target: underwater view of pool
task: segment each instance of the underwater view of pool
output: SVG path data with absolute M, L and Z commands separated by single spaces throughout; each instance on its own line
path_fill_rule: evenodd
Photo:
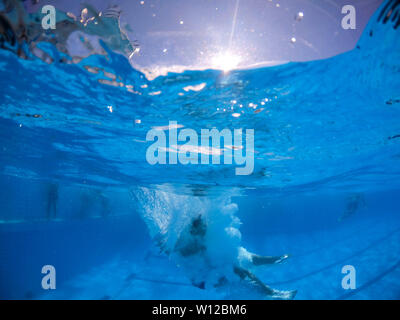
M 226 2 L 230 24 L 226 29 L 229 49 L 220 53 L 196 40 L 217 33 L 218 23 L 196 34 L 189 29 L 199 15 L 199 25 L 213 18 L 189 1 L 168 6 L 158 1 L 135 1 L 132 7 L 120 0 L 122 9 L 100 0 L 81 7 L 60 0 L 42 10 L 47 3 L 4 0 L 0 10 L 0 300 L 27 299 L 131 299 L 262 300 L 319 299 L 400 300 L 400 0 L 375 1 L 374 11 L 353 48 L 317 60 L 318 47 L 301 36 L 301 23 L 307 23 L 307 13 L 319 4 L 305 0 L 302 12 L 290 1 L 221 1 L 220 7 L 212 9 L 223 22 Z M 275 14 L 290 15 L 289 37 L 271 61 L 267 63 L 268 35 L 257 41 L 262 50 L 249 45 L 244 55 L 245 30 L 249 29 L 248 42 L 253 40 L 256 17 L 254 6 Z M 143 41 L 122 23 L 123 14 L 142 9 L 156 20 L 143 22 L 154 28 Z M 310 51 L 310 58 L 291 63 L 297 45 L 299 55 Z M 174 30 L 166 28 L 167 16 L 174 21 Z M 244 12 L 249 15 L 254 23 L 245 25 Z M 341 1 L 332 1 L 340 6 L 338 16 L 343 17 Z M 196 51 L 201 59 L 195 61 L 191 56 Z M 236 50 L 235 39 L 242 45 Z

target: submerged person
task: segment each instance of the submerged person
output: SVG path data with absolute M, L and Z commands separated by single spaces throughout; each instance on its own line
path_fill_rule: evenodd
M 110 210 L 108 198 L 106 197 L 100 189 L 89 189 L 85 188 L 81 191 L 80 198 L 81 204 L 79 209 L 78 218 L 82 219 L 90 217 L 96 217 L 100 216 L 102 217 L 106 217 L 110 214 Z M 95 214 L 91 214 L 91 210 L 95 212 Z
M 57 212 L 58 192 L 58 184 L 54 183 L 50 183 L 47 187 L 47 195 L 46 216 L 47 220 L 55 219 L 57 216 Z
M 95 198 L 95 201 L 99 204 L 100 208 L 100 213 L 103 218 L 108 216 L 111 212 L 108 199 L 100 189 L 97 189 L 93 190 Z
M 191 265 L 192 271 L 192 276 L 191 280 L 193 285 L 201 289 L 206 289 L 207 284 L 215 288 L 221 287 L 229 283 L 233 276 L 237 276 L 240 280 L 247 281 L 251 286 L 262 294 L 274 299 L 293 299 L 297 291 L 281 291 L 273 289 L 266 285 L 251 272 L 249 268 L 256 266 L 279 264 L 286 260 L 289 256 L 287 254 L 280 256 L 262 256 L 248 252 L 245 248 L 239 246 L 240 234 L 238 230 L 232 227 L 225 230 L 221 238 L 225 238 L 223 251 L 218 252 L 208 247 L 207 240 L 207 221 L 200 215 L 194 218 L 181 234 L 176 243 L 172 255 L 178 255 L 177 260 L 187 259 L 198 260 L 204 260 Z M 223 261 L 231 261 L 231 265 L 227 264 L 222 272 L 219 264 Z M 199 270 L 199 266 L 204 269 L 206 270 Z M 232 256 L 226 259 L 228 255 Z
M 340 222 L 347 218 L 348 218 L 353 215 L 362 207 L 366 205 L 365 200 L 364 194 L 362 193 L 357 193 L 350 196 L 347 201 L 346 208 L 346 209 L 338 220 L 338 222 Z
M 89 210 L 91 206 L 91 201 L 89 192 L 85 187 L 80 193 L 80 208 L 78 212 L 78 216 L 76 216 L 80 219 L 83 219 L 87 217 L 88 215 Z
M 240 220 L 235 216 L 237 205 L 230 202 L 230 196 L 225 196 L 214 198 L 179 195 L 158 190 L 150 190 L 142 187 L 139 192 L 134 193 L 135 198 L 139 200 L 140 210 L 153 238 L 160 249 L 185 272 L 193 286 L 203 289 L 223 291 L 228 294 L 230 290 L 235 291 L 245 289 L 250 289 L 251 293 L 256 293 L 264 298 L 275 299 L 293 299 L 298 291 L 281 291 L 271 288 L 261 281 L 251 270 L 259 266 L 279 264 L 289 258 L 287 254 L 275 257 L 253 254 L 241 246 Z

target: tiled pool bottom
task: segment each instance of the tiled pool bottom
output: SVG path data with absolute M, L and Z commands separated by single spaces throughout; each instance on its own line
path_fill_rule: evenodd
M 253 270 L 259 278 L 272 287 L 285 290 L 298 289 L 297 299 L 400 299 L 400 224 L 395 216 L 386 216 L 381 218 L 355 219 L 350 222 L 340 223 L 337 227 L 316 232 L 292 235 L 274 235 L 260 241 L 253 247 L 257 247 L 257 252 L 267 253 L 272 246 L 292 256 L 285 264 L 257 268 Z M 179 268 L 165 256 L 156 254 L 150 247 L 139 259 L 139 252 L 132 259 L 116 255 L 114 258 L 64 282 L 58 289 L 35 297 L 41 299 L 225 299 L 263 299 L 258 295 L 253 295 L 247 291 L 235 290 L 227 292 L 219 291 L 207 291 L 194 288 Z M 353 265 L 356 271 L 356 290 L 346 290 L 342 289 L 342 268 L 346 265 Z M 248 242 L 247 247 L 252 248 L 252 244 Z

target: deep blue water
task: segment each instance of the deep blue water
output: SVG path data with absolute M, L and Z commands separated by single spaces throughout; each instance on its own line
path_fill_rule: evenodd
M 297 290 L 296 299 L 400 299 L 400 136 L 400 54 L 399 29 L 393 29 L 393 22 L 377 22 L 381 8 L 372 19 L 357 47 L 352 51 L 327 60 L 304 63 L 291 63 L 275 67 L 225 72 L 211 70 L 186 72 L 159 77 L 151 81 L 138 71 L 133 70 L 125 58 L 111 51 L 105 56 L 93 55 L 76 64 L 54 63 L 48 64 L 38 59 L 23 60 L 7 50 L 0 50 L 0 123 L 1 127 L 0 142 L 0 299 L 176 299 L 267 298 L 243 281 L 234 281 L 218 290 L 209 285 L 203 290 L 192 285 L 191 270 L 198 268 L 205 280 L 224 273 L 231 262 L 230 247 L 239 246 L 262 255 L 291 255 L 282 265 L 252 267 L 252 272 L 267 285 L 280 290 Z M 236 177 L 233 165 L 149 165 L 146 161 L 146 134 L 153 126 L 167 126 L 171 120 L 200 132 L 202 128 L 255 129 L 255 166 L 253 175 Z M 207 221 L 206 254 L 213 268 L 198 257 L 178 259 L 171 252 L 188 225 L 200 214 Z M 41 289 L 42 265 L 53 265 L 57 271 L 57 289 L 48 291 Z M 353 265 L 357 273 L 355 290 L 344 290 L 341 285 L 344 265 Z M 240 230 L 240 237 L 224 234 L 229 227 Z M 52 46 L 42 45 L 53 57 L 59 54 Z M 204 89 L 197 91 L 183 89 L 203 83 Z M 103 70 L 116 76 L 107 76 Z

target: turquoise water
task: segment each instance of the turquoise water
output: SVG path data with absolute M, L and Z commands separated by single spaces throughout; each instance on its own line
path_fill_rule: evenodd
M 352 51 L 326 60 L 303 63 L 293 63 L 267 68 L 225 72 L 213 70 L 191 71 L 159 77 L 151 81 L 130 66 L 126 58 L 108 49 L 106 56 L 93 55 L 75 64 L 60 63 L 61 54 L 47 43 L 41 46 L 55 59 L 51 65 L 37 59 L 22 60 L 11 51 L 0 50 L 1 135 L 0 252 L 0 297 L 4 299 L 176 299 L 270 298 L 231 274 L 232 252 L 241 246 L 252 252 L 265 255 L 291 255 L 284 263 L 270 266 L 251 267 L 251 271 L 266 284 L 280 290 L 297 290 L 296 299 L 400 299 L 400 227 L 398 202 L 400 165 L 400 55 L 399 30 L 394 28 L 395 21 L 377 21 L 383 6 L 372 18 L 356 48 Z M 247 176 L 235 176 L 235 165 L 150 165 L 146 160 L 146 133 L 154 127 L 167 126 L 170 120 L 199 132 L 204 128 L 255 129 L 254 173 Z M 203 255 L 183 258 L 172 253 L 194 219 L 200 215 L 207 222 Z M 57 269 L 57 289 L 49 291 L 41 289 L 41 267 L 50 264 Z M 342 289 L 342 268 L 345 264 L 354 266 L 357 272 L 357 288 L 353 290 Z M 212 281 L 223 275 L 229 280 L 227 285 L 215 288 Z M 193 273 L 204 281 L 206 289 L 196 288 Z

